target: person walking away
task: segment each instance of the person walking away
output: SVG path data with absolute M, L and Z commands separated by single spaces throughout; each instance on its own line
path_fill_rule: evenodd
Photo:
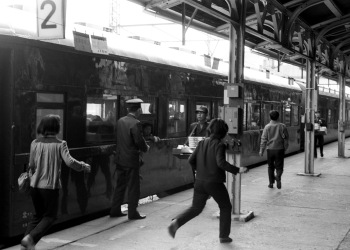
M 245 167 L 237 167 L 231 164 L 226 161 L 225 152 L 226 148 L 222 140 L 226 135 L 228 131 L 228 127 L 225 121 L 216 117 L 209 124 L 208 129 L 210 136 L 200 142 L 188 160 L 191 166 L 197 171 L 192 202 L 192 206 L 174 218 L 168 228 L 168 232 L 174 239 L 177 229 L 201 213 L 205 206 L 209 196 L 212 196 L 219 206 L 220 210 L 219 235 L 219 239 L 221 243 L 233 242 L 229 236 L 231 228 L 231 215 L 232 205 L 231 205 L 228 192 L 224 184 L 226 177 L 225 171 L 235 174 L 240 173 L 244 173 L 249 170 Z
M 287 150 L 289 145 L 288 142 L 289 137 L 288 132 L 286 126 L 282 123 L 278 122 L 279 112 L 275 110 L 271 110 L 269 114 L 271 119 L 269 123 L 265 127 L 262 134 L 259 155 L 262 157 L 266 148 L 267 154 L 268 171 L 269 183 L 268 187 L 272 189 L 276 179 L 278 189 L 281 189 L 281 179 L 283 171 L 284 165 L 284 155 Z
M 128 110 L 128 114 L 117 121 L 117 138 L 116 161 L 116 167 L 117 179 L 116 188 L 113 195 L 112 204 L 110 212 L 110 217 L 119 217 L 127 215 L 121 212 L 121 204 L 123 203 L 126 189 L 128 186 L 128 218 L 131 220 L 143 219 L 147 217 L 140 214 L 137 210 L 138 203 L 140 195 L 140 157 L 142 152 L 147 152 L 149 148 L 142 134 L 142 123 L 137 119 L 142 112 L 141 106 L 142 100 L 140 99 L 132 99 L 125 102 Z
M 71 157 L 66 141 L 58 139 L 57 136 L 60 130 L 60 116 L 51 114 L 43 117 L 38 126 L 37 131 L 40 137 L 32 141 L 30 148 L 29 168 L 32 175 L 30 183 L 31 188 L 30 193 L 35 211 L 33 218 L 28 224 L 24 237 L 21 241 L 21 249 L 34 249 L 37 243 L 45 234 L 55 221 L 57 217 L 59 201 L 59 191 L 61 188 L 61 181 L 60 176 L 62 159 L 67 166 L 77 171 L 81 171 L 90 172 L 90 165 Z
M 325 119 L 321 118 L 321 116 L 320 111 L 316 111 L 315 114 L 315 124 L 318 124 L 318 128 L 317 130 L 315 125 L 315 130 L 314 135 L 315 133 L 314 140 L 314 157 L 317 158 L 317 145 L 318 143 L 320 150 L 320 154 L 322 158 L 324 156 L 323 152 L 324 136 L 325 132 L 320 130 L 321 127 L 327 127 L 327 123 L 326 123 Z

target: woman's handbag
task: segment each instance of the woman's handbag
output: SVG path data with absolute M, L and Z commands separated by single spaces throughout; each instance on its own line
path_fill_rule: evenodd
M 30 190 L 30 179 L 29 170 L 25 172 L 24 172 L 19 176 L 18 181 L 19 192 L 28 194 Z

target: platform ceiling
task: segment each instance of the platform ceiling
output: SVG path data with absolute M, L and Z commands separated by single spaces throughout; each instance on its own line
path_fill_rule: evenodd
M 277 33 L 276 29 L 283 33 L 288 32 L 285 28 L 289 26 L 288 20 L 295 18 L 294 23 L 301 27 L 303 35 L 299 35 L 299 40 L 307 41 L 307 37 L 310 29 L 315 37 L 322 33 L 323 44 L 339 52 L 343 58 L 350 56 L 350 0 L 247 0 L 246 5 L 246 22 L 245 37 L 246 45 L 276 58 L 279 58 L 287 62 L 301 66 L 305 64 L 305 60 L 300 56 L 286 52 L 283 58 L 280 57 L 281 53 L 280 45 L 286 46 L 281 40 L 276 42 Z M 181 24 L 183 20 L 183 13 L 185 13 L 186 18 L 184 23 L 190 23 L 190 27 L 224 38 L 228 38 L 229 32 L 227 18 L 230 10 L 225 0 L 129 0 L 145 7 L 145 10 L 156 15 Z M 297 40 L 298 33 L 294 30 L 291 34 L 292 38 L 289 41 Z M 278 20 L 274 22 L 272 13 L 277 13 Z M 280 37 L 289 34 L 279 34 Z M 269 22 L 267 16 L 271 16 Z M 300 36 L 305 37 L 300 40 Z M 209 8 L 201 8 L 204 6 Z

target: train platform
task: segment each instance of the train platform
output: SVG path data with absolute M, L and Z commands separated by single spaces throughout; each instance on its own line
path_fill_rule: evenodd
M 337 141 L 324 146 L 324 158 L 315 158 L 315 173 L 322 173 L 319 177 L 300 176 L 304 171 L 304 152 L 286 158 L 284 172 L 282 179 L 282 189 L 268 188 L 267 165 L 257 167 L 242 175 L 241 211 L 253 211 L 255 217 L 247 222 L 232 220 L 231 234 L 232 243 L 226 244 L 219 243 L 219 222 L 216 216 L 219 208 L 213 199 L 209 199 L 203 212 L 178 230 L 174 240 L 168 233 L 167 228 L 173 217 L 191 205 L 193 189 L 177 193 L 140 206 L 139 211 L 147 216 L 145 220 L 129 221 L 126 217 L 118 218 L 111 218 L 107 216 L 61 231 L 45 236 L 37 245 L 36 250 L 61 249 L 59 250 L 99 249 L 152 250 L 150 249 L 191 250 L 235 249 L 240 250 L 277 250 L 292 249 L 309 250 L 313 249 L 322 250 L 334 249 L 339 250 L 350 249 L 350 158 L 350 139 L 346 139 L 345 158 L 338 158 L 338 146 Z M 6 249 L 21 249 L 19 245 Z

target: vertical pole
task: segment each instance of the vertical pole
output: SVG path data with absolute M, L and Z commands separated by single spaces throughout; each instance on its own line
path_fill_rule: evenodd
M 315 61 L 307 59 L 306 64 L 306 86 L 305 109 L 305 160 L 304 173 L 299 173 L 298 175 L 314 176 L 316 177 L 320 176 L 320 173 L 316 174 L 314 172 L 314 151 L 315 147 L 314 142 L 315 142 L 314 135 L 314 120 L 315 110 L 317 107 L 317 90 L 315 72 Z
M 237 174 L 233 179 L 235 192 L 234 191 L 233 209 L 233 214 L 238 215 L 242 214 L 241 213 L 241 174 Z M 237 166 L 240 167 L 240 161 L 241 163 L 240 156 L 242 155 L 238 154 L 234 156 L 236 156 L 236 162 L 238 162 Z
M 240 184 L 240 173 L 235 176 L 232 174 L 227 174 L 227 188 L 228 188 L 232 206 L 232 213 L 238 215 L 240 214 L 240 185 L 238 188 L 238 184 Z M 229 73 L 229 79 L 228 77 L 229 84 L 236 83 L 236 70 L 238 61 L 237 57 L 236 52 L 238 53 L 237 34 L 235 29 L 231 23 L 230 28 L 230 49 L 229 60 L 230 64 Z M 226 154 L 227 160 L 232 164 L 239 167 L 241 162 L 237 161 L 237 155 L 232 153 L 231 151 L 227 151 Z M 235 100 L 229 100 L 229 107 L 236 105 Z
M 238 86 L 244 91 L 243 75 L 244 71 L 244 37 L 245 27 L 246 5 L 246 0 L 238 0 L 239 18 L 240 27 L 234 27 L 230 23 L 230 59 L 229 84 Z M 241 213 L 241 174 L 232 175 L 228 175 L 228 190 L 233 191 L 230 195 L 232 202 L 232 214 L 235 215 L 235 220 L 244 221 L 246 222 L 254 217 L 254 213 L 250 211 L 246 213 Z M 239 150 L 241 146 L 240 144 L 242 135 L 242 131 L 239 131 L 238 134 L 231 135 L 233 141 L 239 143 L 238 150 L 227 151 L 227 158 L 233 159 L 234 165 L 238 167 L 242 167 L 242 152 Z M 243 92 L 239 98 L 229 98 L 229 107 L 236 107 L 244 110 L 244 94 Z M 240 126 L 242 126 L 243 120 L 240 120 Z
M 185 45 L 185 41 L 186 27 L 186 5 L 184 1 L 182 4 L 182 43 L 183 47 Z
M 308 126 L 305 126 L 306 131 L 305 132 L 305 174 L 313 174 L 314 170 L 314 112 L 315 112 L 314 108 L 315 90 L 315 63 L 307 59 L 306 64 L 306 83 L 305 118 L 305 124 Z
M 338 131 L 338 156 L 340 157 L 344 157 L 345 155 L 345 131 L 344 127 L 345 117 L 345 78 L 340 74 L 338 75 L 339 93 L 339 97 L 340 101 L 339 106 L 339 112 Z

